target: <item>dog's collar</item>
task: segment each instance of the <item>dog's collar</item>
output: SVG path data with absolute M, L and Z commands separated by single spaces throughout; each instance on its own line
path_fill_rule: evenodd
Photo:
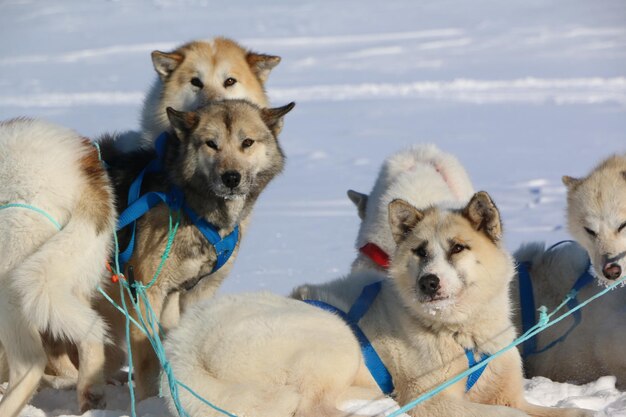
M 522 332 L 525 333 L 531 329 L 536 323 L 536 312 L 533 288 L 530 272 L 532 265 L 530 262 L 521 262 L 516 265 L 517 269 L 521 316 L 522 320 Z M 537 336 L 529 339 L 523 343 L 522 356 L 524 358 L 547 351 L 548 350 L 566 339 L 569 335 L 582 321 L 582 314 L 580 310 L 576 310 L 572 314 L 574 321 L 571 326 L 564 334 L 541 349 L 537 350 Z M 572 310 L 578 306 L 578 302 L 576 296 L 581 289 L 592 283 L 595 280 L 589 271 L 591 264 L 589 258 L 584 271 L 577 279 L 569 293 L 571 297 L 567 303 L 568 308 Z M 548 252 L 564 243 L 575 243 L 570 240 L 565 240 L 557 243 L 548 248 L 545 252 Z
M 134 250 L 136 226 L 136 221 L 159 203 L 164 203 L 174 211 L 182 210 L 206 239 L 215 248 L 217 259 L 211 273 L 215 272 L 227 262 L 234 250 L 239 240 L 239 229 L 237 225 L 228 236 L 222 238 L 219 234 L 217 228 L 202 218 L 185 203 L 182 190 L 173 185 L 167 193 L 159 192 L 149 192 L 141 195 L 141 188 L 144 177 L 147 173 L 163 171 L 164 152 L 168 133 L 164 132 L 156 139 L 155 146 L 157 157 L 146 166 L 132 183 L 129 189 L 127 207 L 119 216 L 116 230 L 118 231 L 127 226 L 132 225 L 131 239 L 127 247 L 119 256 L 122 269 L 132 256 Z
M 359 248 L 359 252 L 366 256 L 376 264 L 385 270 L 388 269 L 390 262 L 390 258 L 388 254 L 384 250 L 374 243 L 370 242 Z

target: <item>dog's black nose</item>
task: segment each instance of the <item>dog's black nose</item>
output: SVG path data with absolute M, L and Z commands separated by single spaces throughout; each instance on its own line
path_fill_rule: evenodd
M 432 274 L 428 274 L 421 277 L 418 282 L 420 290 L 423 294 L 431 296 L 435 295 L 440 288 L 440 279 L 436 275 Z
M 241 175 L 239 172 L 235 171 L 226 171 L 226 172 L 222 174 L 221 179 L 222 177 L 222 182 L 228 187 L 232 189 L 236 187 L 240 184 L 241 179 Z
M 622 270 L 619 264 L 615 263 L 608 263 L 604 265 L 603 269 L 603 273 L 604 277 L 608 279 L 613 280 L 620 278 L 622 274 Z

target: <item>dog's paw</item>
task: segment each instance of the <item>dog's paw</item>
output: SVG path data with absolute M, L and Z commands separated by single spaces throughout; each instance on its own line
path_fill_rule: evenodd
M 103 387 L 87 387 L 79 393 L 79 404 L 81 413 L 94 409 L 104 409 L 106 406 L 106 404 Z

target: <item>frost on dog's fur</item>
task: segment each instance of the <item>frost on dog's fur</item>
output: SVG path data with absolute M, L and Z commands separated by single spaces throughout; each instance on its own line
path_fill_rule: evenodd
M 375 184 L 369 196 L 352 190 L 347 194 L 357 207 L 362 221 L 356 242 L 357 249 L 370 242 L 376 244 L 388 254 L 393 252 L 395 245 L 389 229 L 387 206 L 393 199 L 402 198 L 416 207 L 424 208 L 437 203 L 447 203 L 457 207 L 466 203 L 474 192 L 473 187 L 465 170 L 455 157 L 440 150 L 434 145 L 425 145 L 417 145 L 401 151 L 387 158 L 382 166 Z M 354 263 L 353 268 L 362 266 L 367 267 L 373 266 L 369 260 L 360 255 Z
M 510 343 L 515 335 L 509 316 L 508 283 L 514 273 L 511 258 L 500 246 L 495 224 L 500 222 L 497 209 L 486 193 L 477 193 L 462 211 L 431 208 L 420 211 L 404 201 L 390 204 L 390 226 L 398 242 L 389 276 L 370 270 L 355 271 L 346 278 L 310 288 L 309 299 L 325 301 L 347 312 L 365 285 L 383 280 L 381 291 L 359 324 L 390 371 L 395 385 L 394 398 L 402 405 L 468 368 L 464 347 L 491 354 Z M 383 397 L 364 364 L 358 343 L 351 330 L 337 315 L 295 300 L 264 293 L 227 296 L 197 305 L 184 316 L 180 326 L 169 335 L 166 347 L 174 373 L 198 393 L 219 406 L 237 415 L 265 417 L 320 417 L 359 416 L 342 410 L 342 404 L 361 399 L 372 400 Z M 524 400 L 520 357 L 515 349 L 489 363 L 482 377 L 468 394 L 462 381 L 410 411 L 412 417 L 456 417 L 591 416 L 585 410 L 548 408 L 531 405 Z M 220 415 L 182 390 L 181 403 L 192 417 Z M 440 290 L 423 293 L 419 285 L 420 279 L 433 274 L 441 278 Z M 455 301 L 435 316 L 428 313 L 428 304 L 439 303 L 441 296 Z M 417 250 L 426 242 L 426 256 Z M 458 244 L 465 244 L 464 249 L 457 251 Z
M 626 273 L 626 155 L 614 155 L 601 163 L 587 176 L 581 179 L 564 176 L 563 181 L 567 188 L 567 214 L 569 230 L 574 237 L 587 251 L 591 259 L 594 271 L 599 280 L 608 284 Z
M 5 348 L 10 370 L 9 390 L 0 403 L 0 416 L 16 415 L 38 385 L 46 363 L 41 334 L 45 334 L 46 340 L 66 340 L 77 344 L 81 363 L 78 384 L 79 405 L 85 410 L 101 404 L 103 392 L 102 364 L 105 335 L 105 323 L 91 307 L 91 302 L 105 274 L 105 263 L 110 253 L 115 220 L 112 190 L 95 148 L 89 142 L 72 131 L 45 122 L 25 119 L 16 119 L 0 124 L 0 204 L 20 203 L 34 206 L 50 214 L 62 227 L 60 232 L 43 215 L 27 209 L 15 208 L 0 211 L 0 229 L 5 234 L 0 242 L 0 340 Z

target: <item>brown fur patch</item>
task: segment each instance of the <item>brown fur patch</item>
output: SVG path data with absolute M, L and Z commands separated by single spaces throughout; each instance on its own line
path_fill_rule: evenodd
M 84 139 L 83 143 L 85 147 L 85 154 L 80 160 L 80 167 L 87 180 L 85 189 L 79 205 L 79 211 L 83 213 L 95 222 L 97 233 L 109 232 L 111 228 L 115 215 L 113 204 L 112 190 L 110 184 L 109 178 L 99 158 L 98 151 L 88 139 Z

